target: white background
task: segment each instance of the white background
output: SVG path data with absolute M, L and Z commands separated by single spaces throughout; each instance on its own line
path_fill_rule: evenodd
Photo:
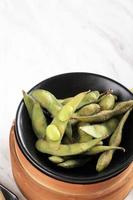
M 0 0 L 0 94 L 0 178 L 0 182 L 16 193 L 22 200 L 23 198 L 15 185 L 12 175 L 10 162 L 8 140 L 10 127 L 15 116 L 17 107 L 22 97 L 21 89 L 29 90 L 32 86 L 45 79 L 54 75 L 67 72 L 82 71 L 102 74 L 110 77 L 118 81 L 129 88 L 133 87 L 133 0 L 74 0 L 22 0 Z M 133 192 L 131 192 L 126 200 L 133 200 Z

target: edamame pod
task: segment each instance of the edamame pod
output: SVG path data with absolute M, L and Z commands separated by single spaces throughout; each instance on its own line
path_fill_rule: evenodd
M 83 106 L 94 102 L 98 100 L 98 98 L 102 95 L 106 93 L 100 94 L 99 91 L 93 91 L 89 91 L 87 95 L 86 96 L 78 107 L 79 108 Z M 66 98 L 57 100 L 62 104 L 64 105 L 70 101 L 73 97 L 70 97 Z M 90 92 L 90 95 L 89 93 Z
M 83 127 L 87 124 L 82 122 L 80 124 L 79 122 L 78 129 L 78 133 L 79 137 L 78 141 L 79 143 L 86 142 L 87 142 L 92 139 L 92 136 L 88 134 L 80 128 Z
M 122 138 L 122 131 L 125 123 L 131 111 L 131 109 L 127 111 L 122 118 L 119 123 L 116 129 L 112 135 L 109 141 L 109 145 L 112 146 L 116 146 L 116 147 L 120 145 Z M 108 150 L 110 151 L 105 151 L 105 152 L 101 154 L 97 162 L 96 169 L 99 172 L 103 171 L 110 163 L 112 159 L 113 155 L 115 151 L 116 150 Z
M 82 101 L 79 105 L 77 109 L 78 109 L 86 105 L 94 102 L 97 101 L 100 95 L 101 94 L 97 91 L 88 91 L 88 92 Z M 67 97 L 69 98 L 65 98 L 63 101 L 62 99 L 58 101 L 60 102 L 64 105 L 70 101 L 73 97 Z
M 98 113 L 101 109 L 99 105 L 97 104 L 92 103 L 92 104 L 87 105 L 81 108 L 77 113 L 78 115 L 83 116 L 87 116 L 92 115 Z
M 133 107 L 133 100 L 127 100 L 129 101 L 124 101 L 117 104 L 113 110 L 108 110 L 102 111 L 94 115 L 90 116 L 80 116 L 76 114 L 75 114 L 71 117 L 74 119 L 76 119 L 80 121 L 92 123 L 101 122 L 103 122 L 113 117 L 120 115 L 124 113 L 128 110 Z
M 33 90 L 31 93 L 31 96 L 37 101 L 39 102 L 41 106 L 49 111 L 52 115 L 52 116 L 56 116 L 56 115 L 60 110 L 62 107 L 61 103 L 59 103 L 59 102 L 53 94 L 52 94 L 48 91 L 41 89 L 35 89 L 37 90 Z
M 59 145 L 61 141 L 67 126 L 69 120 L 79 104 L 82 100 L 84 97 L 86 93 L 87 92 L 82 92 L 84 93 L 81 93 L 72 98 L 67 104 L 63 106 L 63 107 L 54 118 L 50 125 L 49 124 L 46 130 L 46 137 L 48 141 L 55 141 L 59 144 L 57 145 Z M 57 137 L 58 134 L 58 139 L 56 136 L 56 141 L 55 138 L 55 134 Z M 54 131 L 55 130 L 57 131 Z
M 38 139 L 38 140 L 35 145 L 37 150 L 43 153 L 44 153 L 57 156 L 68 156 L 80 154 L 85 152 L 97 144 L 103 139 L 105 138 L 103 137 L 101 138 L 99 138 L 91 140 L 85 143 L 77 143 L 65 145 L 66 144 L 61 144 L 58 146 L 54 143 L 48 142 L 43 139 Z
M 32 127 L 34 132 L 38 138 L 44 138 L 45 136 L 45 135 L 47 124 L 45 116 L 43 113 L 42 108 L 41 108 L 39 103 L 34 100 L 30 95 L 23 91 L 24 101 L 25 104 L 32 122 Z
M 58 166 L 69 169 L 83 166 L 84 165 L 89 161 L 90 161 L 90 158 L 80 158 L 78 159 L 71 159 L 58 164 L 57 166 Z
M 115 150 L 123 150 L 121 151 L 125 152 L 125 149 L 123 147 L 109 146 L 98 145 L 92 148 L 86 152 L 85 151 L 85 155 L 93 155 L 104 152 L 104 151 Z
M 64 160 L 64 158 L 63 157 L 55 156 L 49 156 L 48 159 L 52 162 L 58 164 L 63 162 Z
M 106 122 L 99 124 L 92 125 L 88 124 L 83 125 L 85 126 L 80 126 L 79 129 L 83 131 L 87 134 L 95 138 L 98 138 L 103 136 L 107 136 L 107 137 L 111 135 L 112 133 L 116 128 L 118 124 L 118 119 L 114 118 L 111 119 Z
M 32 112 L 35 101 L 31 96 L 24 91 L 22 91 L 23 93 L 23 97 L 25 105 L 27 109 L 28 113 L 31 119 L 32 117 Z
M 97 102 L 97 101 L 100 96 L 100 95 L 99 91 L 90 91 L 92 92 L 88 92 L 85 96 L 83 100 L 81 102 L 77 108 L 78 109 L 79 109 L 84 106 L 92 103 Z
M 99 104 L 102 110 L 112 110 L 113 109 L 115 105 L 115 100 L 116 102 L 117 98 L 115 95 L 111 94 L 109 94 L 105 95 L 102 99 L 101 97 L 101 102 L 100 100 Z
M 34 132 L 38 138 L 44 138 L 45 136 L 46 131 L 47 123 L 46 119 L 41 107 L 40 108 L 40 104 L 36 102 L 36 104 L 35 102 L 33 108 L 32 112 L 32 116 L 31 121 L 32 119 L 32 125 Z

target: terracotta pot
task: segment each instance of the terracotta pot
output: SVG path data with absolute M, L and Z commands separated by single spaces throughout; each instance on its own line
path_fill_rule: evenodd
M 25 197 L 29 200 L 45 200 L 43 199 L 52 200 L 107 200 L 122 200 L 126 197 L 129 192 L 133 187 L 133 164 L 130 164 L 130 166 L 118 175 L 105 181 L 92 184 L 74 184 L 61 181 L 55 179 L 48 176 L 40 171 L 31 164 L 25 157 L 21 151 L 16 141 L 14 131 L 14 127 L 12 127 L 10 134 L 10 148 L 12 168 L 13 174 L 16 182 L 21 191 Z

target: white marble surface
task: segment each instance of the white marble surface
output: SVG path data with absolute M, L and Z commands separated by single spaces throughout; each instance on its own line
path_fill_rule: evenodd
M 98 73 L 108 76 L 120 82 L 129 88 L 133 86 L 133 0 L 74 0 L 22 0 L 0 0 L 0 89 L 1 93 L 0 102 L 0 182 L 16 193 L 21 200 L 24 199 L 15 184 L 12 175 L 11 170 L 8 141 L 9 139 L 9 131 L 12 121 L 15 116 L 16 109 L 22 97 L 21 89 L 29 90 L 33 85 L 46 78 L 61 73 L 75 71 L 82 71 Z M 133 200 L 133 190 L 128 196 L 125 200 Z

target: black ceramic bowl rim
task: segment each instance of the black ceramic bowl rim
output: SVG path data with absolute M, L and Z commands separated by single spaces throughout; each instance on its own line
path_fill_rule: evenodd
M 0 185 L 0 190 L 1 190 L 3 194 L 6 199 L 14 200 L 18 200 L 18 197 L 11 191 L 1 184 Z
M 30 155 L 28 151 L 24 148 L 23 143 L 22 143 L 18 128 L 18 122 L 19 110 L 23 102 L 23 100 L 22 99 L 19 105 L 16 113 L 15 128 L 15 134 L 17 141 L 18 144 L 21 150 L 24 155 L 28 160 L 34 166 L 42 172 L 47 175 L 58 180 L 70 183 L 77 184 L 87 184 L 99 182 L 106 180 L 115 176 L 122 172 L 125 168 L 126 169 L 133 160 L 133 155 L 130 157 L 113 172 L 113 174 L 108 174 L 108 177 L 104 176 L 101 177 L 97 180 L 89 179 L 89 181 L 85 179 L 86 180 L 82 180 L 74 179 L 70 177 L 58 176 L 55 171 L 55 173 L 51 173 L 51 171 L 45 168 L 45 165 L 43 168 L 35 161 L 33 156 Z M 72 72 L 70 73 L 65 73 L 56 75 L 46 79 L 37 84 L 33 87 L 30 89 L 28 93 L 30 92 L 36 87 L 45 81 L 47 81 L 50 79 L 57 78 L 62 76 L 75 74 L 88 75 L 92 75 L 106 79 L 111 81 L 117 84 L 121 87 L 129 92 L 132 96 L 133 98 L 133 95 L 130 90 L 129 90 L 124 86 L 120 83 L 110 78 L 99 74 L 84 72 Z

